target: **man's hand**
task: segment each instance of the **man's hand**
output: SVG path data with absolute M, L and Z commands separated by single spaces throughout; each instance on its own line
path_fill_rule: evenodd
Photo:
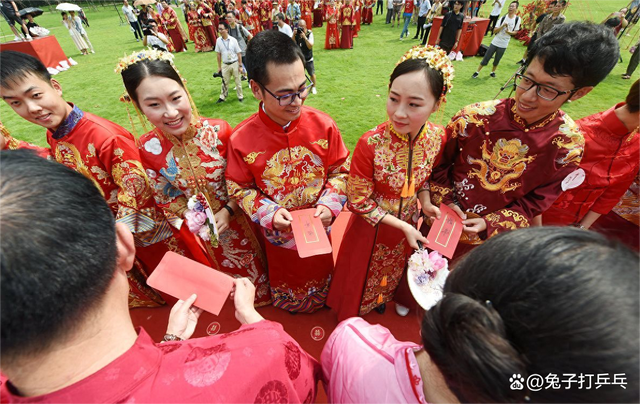
M 293 218 L 290 213 L 284 208 L 280 208 L 275 212 L 273 220 L 273 226 L 276 230 L 281 231 L 289 231 L 291 222 Z
M 467 216 L 461 209 L 458 205 L 452 203 L 448 205 L 448 207 L 458 214 L 461 219 L 466 220 L 467 218 Z
M 462 221 L 463 226 L 463 231 L 468 234 L 477 234 L 487 229 L 486 221 L 482 218 L 473 218 L 471 219 L 467 219 Z
M 314 217 L 319 217 L 324 227 L 329 227 L 333 218 L 333 214 L 331 210 L 330 209 L 323 205 L 318 205 L 316 211 L 314 215 Z
M 195 330 L 199 318 L 203 310 L 196 307 L 192 306 L 197 298 L 196 294 L 192 294 L 186 301 L 179 300 L 171 309 L 166 334 L 172 334 L 184 340 L 189 339 Z
M 239 278 L 234 280 L 234 287 L 230 295 L 234 302 L 236 319 L 242 324 L 251 324 L 263 320 L 263 317 L 256 311 L 254 306 L 255 292 L 255 287 L 248 278 Z
M 436 206 L 432 204 L 428 204 L 427 206 L 426 204 L 422 206 L 422 213 L 430 219 L 435 220 L 440 219 L 441 215 L 441 213 L 440 209 Z

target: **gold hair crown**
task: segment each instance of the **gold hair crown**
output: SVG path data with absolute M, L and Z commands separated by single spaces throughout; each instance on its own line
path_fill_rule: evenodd
M 144 50 L 135 52 L 130 55 L 124 57 L 120 59 L 115 69 L 115 73 L 120 73 L 128 68 L 132 65 L 144 60 L 161 60 L 169 62 L 176 71 L 177 73 L 177 69 L 173 62 L 174 57 L 171 53 L 162 51 L 155 49 L 148 48 Z
M 454 73 L 454 69 L 449 58 L 444 50 L 430 46 L 424 46 L 416 45 L 404 54 L 397 64 L 399 64 L 406 60 L 413 59 L 424 59 L 430 67 L 442 73 L 446 90 L 446 92 L 450 92 L 452 90 L 453 86 L 452 82 L 455 76 Z

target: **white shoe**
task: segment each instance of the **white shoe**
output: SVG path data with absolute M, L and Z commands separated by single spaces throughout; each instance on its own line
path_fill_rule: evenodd
M 23 39 L 17 36 L 14 36 L 14 41 L 19 41 Z
M 454 61 L 456 57 L 456 52 L 452 51 L 451 51 L 448 56 L 448 58 L 452 61 Z
M 58 70 L 50 67 L 48 67 L 47 70 L 49 73 L 49 74 L 53 75 L 57 75 L 59 72 Z
M 395 308 L 396 312 L 399 316 L 404 317 L 409 313 L 410 309 L 396 302 L 395 304 Z
M 74 66 L 78 64 L 76 61 L 71 58 L 68 58 L 69 64 L 72 66 Z
M 457 60 L 455 61 L 463 61 L 463 55 L 461 51 L 458 51 L 455 59 Z
M 317 90 L 316 87 L 312 87 L 312 94 L 316 95 L 317 94 Z
M 94 54 L 95 54 L 95 52 L 92 48 L 91 53 Z
M 33 38 L 29 35 L 27 35 L 26 38 L 28 40 L 32 40 Z
M 60 67 L 61 66 L 66 69 L 70 68 L 69 62 L 65 61 L 61 61 L 60 63 Z

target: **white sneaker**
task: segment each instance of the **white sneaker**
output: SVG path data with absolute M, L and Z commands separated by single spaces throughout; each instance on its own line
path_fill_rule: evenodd
M 396 312 L 399 316 L 404 317 L 409 313 L 410 309 L 396 302 L 395 304 L 395 308 Z
M 451 51 L 448 56 L 448 58 L 452 61 L 454 61 L 456 57 L 456 52 L 452 51 Z
M 72 66 L 74 66 L 78 64 L 76 61 L 71 58 L 68 58 L 69 64 Z
M 316 87 L 312 87 L 312 94 L 315 94 L 313 95 L 317 94 L 317 90 Z
M 14 41 L 18 41 L 22 40 L 20 37 L 16 36 L 14 36 Z
M 463 61 L 463 55 L 461 51 L 458 51 L 456 55 L 456 61 Z
M 47 67 L 47 72 L 48 70 L 49 74 L 53 75 L 57 75 L 59 72 L 58 70 L 50 67 Z
M 92 48 L 91 53 L 94 54 L 95 54 L 95 52 Z

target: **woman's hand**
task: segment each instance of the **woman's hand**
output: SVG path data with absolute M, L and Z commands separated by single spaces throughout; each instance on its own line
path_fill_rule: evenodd
M 414 249 L 419 249 L 418 240 L 424 245 L 428 243 L 427 239 L 421 234 L 421 232 L 406 222 L 402 229 L 405 236 L 410 247 Z
M 467 219 L 462 221 L 463 226 L 463 231 L 468 234 L 477 234 L 487 229 L 486 221 L 482 218 L 473 218 L 471 219 Z
M 197 298 L 196 294 L 193 294 L 185 301 L 180 300 L 172 307 L 169 318 L 166 334 L 172 334 L 184 340 L 189 339 L 195 330 L 199 318 L 203 310 L 196 307 L 192 306 Z
M 223 208 L 222 208 L 214 215 L 216 227 L 218 230 L 219 234 L 221 234 L 229 228 L 229 224 L 231 220 L 231 216 L 227 209 Z
M 441 211 L 438 207 L 434 205 L 429 203 L 430 204 L 424 204 L 422 207 L 422 211 L 424 215 L 428 218 L 432 220 L 435 220 L 440 219 L 441 215 Z

